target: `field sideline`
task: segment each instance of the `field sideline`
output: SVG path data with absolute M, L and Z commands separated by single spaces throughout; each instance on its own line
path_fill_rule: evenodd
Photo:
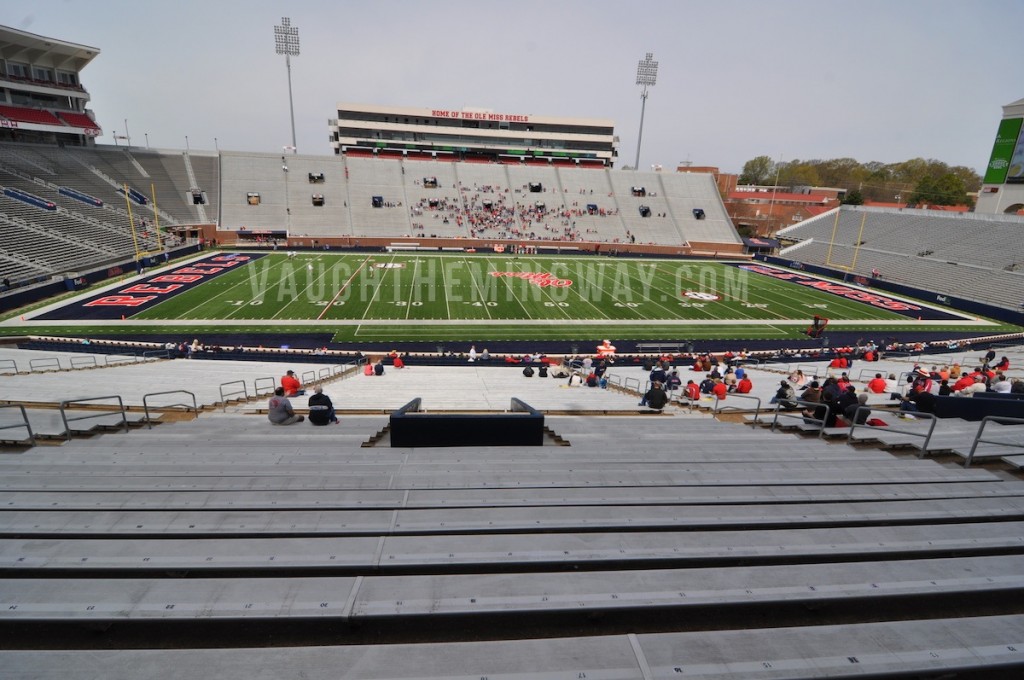
M 1000 326 L 929 304 L 757 263 L 582 257 L 409 253 L 249 253 L 240 251 L 203 256 L 44 308 L 17 325 L 46 327 L 56 320 L 66 329 L 107 327 L 118 333 L 157 328 L 252 332 L 334 332 L 336 341 L 436 340 L 477 339 L 568 340 L 592 338 L 606 333 L 620 339 L 723 338 L 799 338 L 815 313 L 846 329 L 882 332 L 920 327 L 959 329 Z

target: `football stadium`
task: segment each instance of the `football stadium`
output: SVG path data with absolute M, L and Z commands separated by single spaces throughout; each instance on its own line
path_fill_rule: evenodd
M 1024 99 L 1005 106 L 975 212 L 837 204 L 761 239 L 741 236 L 712 173 L 620 170 L 616 123 L 582 109 L 578 117 L 341 102 L 332 113 L 323 155 L 98 144 L 102 131 L 83 84 L 98 48 L 0 26 L 0 467 L 0 678 L 198 678 L 706 678 L 1018 678 L 1024 671 L 1024 180 Z M 276 26 L 286 55 L 293 26 Z

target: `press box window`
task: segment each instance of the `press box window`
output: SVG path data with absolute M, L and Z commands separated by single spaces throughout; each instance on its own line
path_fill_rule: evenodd
M 325 182 L 325 177 L 323 173 L 308 173 L 308 179 L 309 183 L 314 184 L 321 184 Z
M 247 195 L 247 203 L 252 206 L 256 206 L 260 205 L 261 201 L 260 194 L 256 192 L 248 192 Z
M 320 207 L 324 205 L 324 196 L 321 194 L 312 194 L 311 200 L 313 206 Z

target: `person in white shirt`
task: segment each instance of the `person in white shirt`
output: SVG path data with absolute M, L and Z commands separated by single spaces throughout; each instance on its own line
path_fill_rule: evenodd
M 998 393 L 1010 393 L 1012 385 L 1010 381 L 1000 374 L 996 378 L 992 383 L 992 391 Z

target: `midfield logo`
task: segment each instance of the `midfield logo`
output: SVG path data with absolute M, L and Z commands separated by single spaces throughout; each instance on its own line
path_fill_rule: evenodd
M 505 277 L 508 278 L 517 278 L 525 280 L 534 285 L 541 287 L 568 287 L 572 285 L 572 280 L 564 279 L 560 279 L 546 272 L 541 273 L 525 272 L 507 272 L 491 271 L 490 276 L 497 278 Z

